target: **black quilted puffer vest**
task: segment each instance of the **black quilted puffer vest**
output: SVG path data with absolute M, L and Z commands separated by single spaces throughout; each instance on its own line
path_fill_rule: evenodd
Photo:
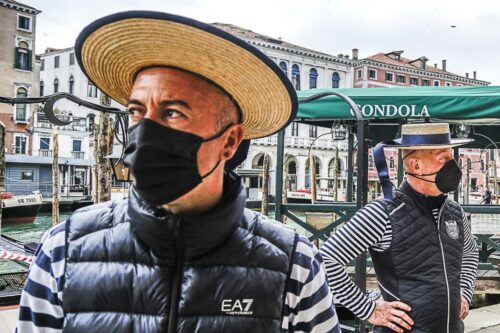
M 392 227 L 392 241 L 389 249 L 383 252 L 370 250 L 383 298 L 387 301 L 399 300 L 409 305 L 412 309 L 409 314 L 415 323 L 410 333 L 463 333 L 463 322 L 459 319 L 460 305 L 460 279 L 464 233 L 461 207 L 453 201 L 446 198 L 440 208 L 438 224 L 434 219 L 431 209 L 421 204 L 422 198 L 410 188 L 408 183 L 404 183 L 399 190 L 395 190 L 393 202 L 378 199 L 386 208 Z M 374 332 L 394 332 L 384 327 L 375 327 Z
M 146 206 L 134 190 L 130 191 L 128 201 L 103 203 L 75 212 L 67 222 L 66 282 L 63 297 L 63 307 L 65 315 L 64 332 L 78 333 L 89 332 L 185 333 L 202 332 L 281 332 L 285 285 L 290 273 L 292 253 L 296 244 L 296 233 L 245 208 L 245 190 L 240 179 L 233 175 L 226 175 L 223 203 L 210 212 L 199 216 L 171 216 Z

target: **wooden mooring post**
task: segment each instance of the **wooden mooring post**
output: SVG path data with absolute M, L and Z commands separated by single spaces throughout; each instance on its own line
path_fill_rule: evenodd
M 52 192 L 53 199 L 52 206 L 52 224 L 57 225 L 59 221 L 59 176 L 58 153 L 58 134 L 55 128 L 52 133 L 53 151 L 52 174 L 52 183 L 53 181 Z
M 270 160 L 268 155 L 264 153 L 263 162 L 263 172 L 262 193 L 262 202 L 261 213 L 266 216 L 268 216 L 269 212 L 269 178 Z

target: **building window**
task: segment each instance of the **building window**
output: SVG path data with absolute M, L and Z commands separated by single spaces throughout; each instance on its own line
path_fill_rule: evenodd
M 285 75 L 288 76 L 288 72 L 287 63 L 283 61 L 282 60 L 279 64 L 279 66 Z
M 318 74 L 316 69 L 315 68 L 311 68 L 309 74 L 310 74 L 309 77 L 310 78 L 309 87 L 311 89 L 317 88 L 317 80 Z
M 50 148 L 50 138 L 40 138 L 40 150 L 49 150 Z
M 54 81 L 54 93 L 58 93 L 59 89 L 59 82 L 58 78 L 55 78 Z
M 404 84 L 406 80 L 406 77 L 403 75 L 397 75 L 396 80 L 397 83 Z
M 69 79 L 69 93 L 72 94 L 74 93 L 74 78 L 72 74 Z
M 44 71 L 45 64 L 45 60 L 43 59 L 42 58 L 41 63 L 40 71 Z
M 340 77 L 338 73 L 336 72 L 335 71 L 332 75 L 332 88 L 339 88 Z
M 298 65 L 296 64 L 295 63 L 292 67 L 292 84 L 296 90 L 300 90 L 300 69 Z
M 395 161 L 393 156 L 391 156 L 390 159 L 390 169 L 394 169 L 395 167 Z
M 356 76 L 357 80 L 361 80 L 362 78 L 362 69 L 358 69 L 356 72 Z
M 430 86 L 430 80 L 426 79 L 422 79 L 422 86 Z
M 410 84 L 413 85 L 418 85 L 418 78 L 415 77 L 411 77 L 410 80 Z
M 386 80 L 386 82 L 394 82 L 394 74 L 389 72 L 386 72 L 385 78 Z
M 368 71 L 368 75 L 369 79 L 376 80 L 377 78 L 377 70 L 373 69 L 369 69 Z
M 59 68 L 59 56 L 55 56 L 54 59 L 54 68 Z
M 75 55 L 74 53 L 70 53 L 69 56 L 69 65 L 74 65 L 75 61 Z
M 451 82 L 445 82 L 445 86 L 452 86 Z
M 309 127 L 309 137 L 312 138 L 316 138 L 317 136 L 317 126 L 311 125 Z
M 90 97 L 97 97 L 97 88 L 94 84 L 89 81 L 88 83 L 87 92 L 87 96 Z
M 368 165 L 369 169 L 373 169 L 374 167 L 374 160 L 372 155 L 369 155 L 368 158 Z
M 40 81 L 39 94 L 40 96 L 44 96 L 44 82 L 42 81 Z
M 17 29 L 21 30 L 30 31 L 32 30 L 31 25 L 31 17 L 18 14 Z
M 25 104 L 16 104 L 16 114 L 15 118 L 16 122 L 25 122 L 27 117 L 27 105 Z M 24 98 L 28 96 L 28 92 L 26 88 L 21 87 L 17 89 L 16 96 L 18 98 Z
M 73 140 L 73 152 L 81 152 L 81 140 Z
M 440 86 L 440 81 L 438 80 L 434 80 L 433 83 L 434 86 L 437 87 L 435 86 Z
M 24 42 L 19 42 L 18 47 L 16 47 L 15 52 L 15 68 L 23 70 L 31 70 L 32 68 L 32 52 L 29 48 L 29 47 L 28 43 Z
M 33 170 L 24 170 L 22 171 L 21 172 L 21 180 L 33 181 Z
M 291 136 L 298 136 L 298 125 L 300 125 L 296 122 L 292 122 L 291 127 Z
M 27 137 L 22 135 L 15 135 L 14 140 L 13 154 L 26 154 L 27 148 Z

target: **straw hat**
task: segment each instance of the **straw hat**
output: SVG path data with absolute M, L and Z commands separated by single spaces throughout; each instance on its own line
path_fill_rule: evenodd
M 439 149 L 455 147 L 469 143 L 474 141 L 474 139 L 467 138 L 459 139 L 451 138 L 449 127 L 449 124 L 445 123 L 419 123 L 417 124 L 406 124 L 402 125 L 401 133 L 401 137 L 392 141 L 396 144 L 391 143 L 383 145 L 386 147 L 396 147 L 398 148 L 415 150 L 422 149 Z
M 275 133 L 286 126 L 294 119 L 297 112 L 297 96 L 290 81 L 276 64 L 256 48 L 226 32 L 207 24 L 187 18 L 165 13 L 145 11 L 129 11 L 106 16 L 92 23 L 81 32 L 76 41 L 75 51 L 79 65 L 90 80 L 106 94 L 121 104 L 126 105 L 130 95 L 135 75 L 142 69 L 154 66 L 169 66 L 185 70 L 202 76 L 216 84 L 236 102 L 242 114 L 242 123 L 245 130 L 245 138 L 249 139 L 267 136 Z

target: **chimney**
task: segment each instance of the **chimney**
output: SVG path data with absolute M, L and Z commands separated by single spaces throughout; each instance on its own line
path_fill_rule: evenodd
M 349 59 L 349 55 L 345 54 L 347 55 L 344 55 L 345 60 L 346 59 Z
M 434 67 L 437 68 L 437 64 L 435 62 Z
M 477 76 L 475 75 L 477 74 L 476 71 L 473 71 L 473 78 L 475 81 Z
M 352 59 L 354 60 L 358 60 L 358 51 L 359 51 L 357 48 L 353 48 L 352 51 Z
M 338 54 L 339 59 L 340 58 L 343 58 L 343 54 Z
M 465 77 L 468 78 L 469 78 L 469 73 L 465 73 Z
M 442 60 L 442 70 L 445 71 L 446 71 L 446 60 Z

